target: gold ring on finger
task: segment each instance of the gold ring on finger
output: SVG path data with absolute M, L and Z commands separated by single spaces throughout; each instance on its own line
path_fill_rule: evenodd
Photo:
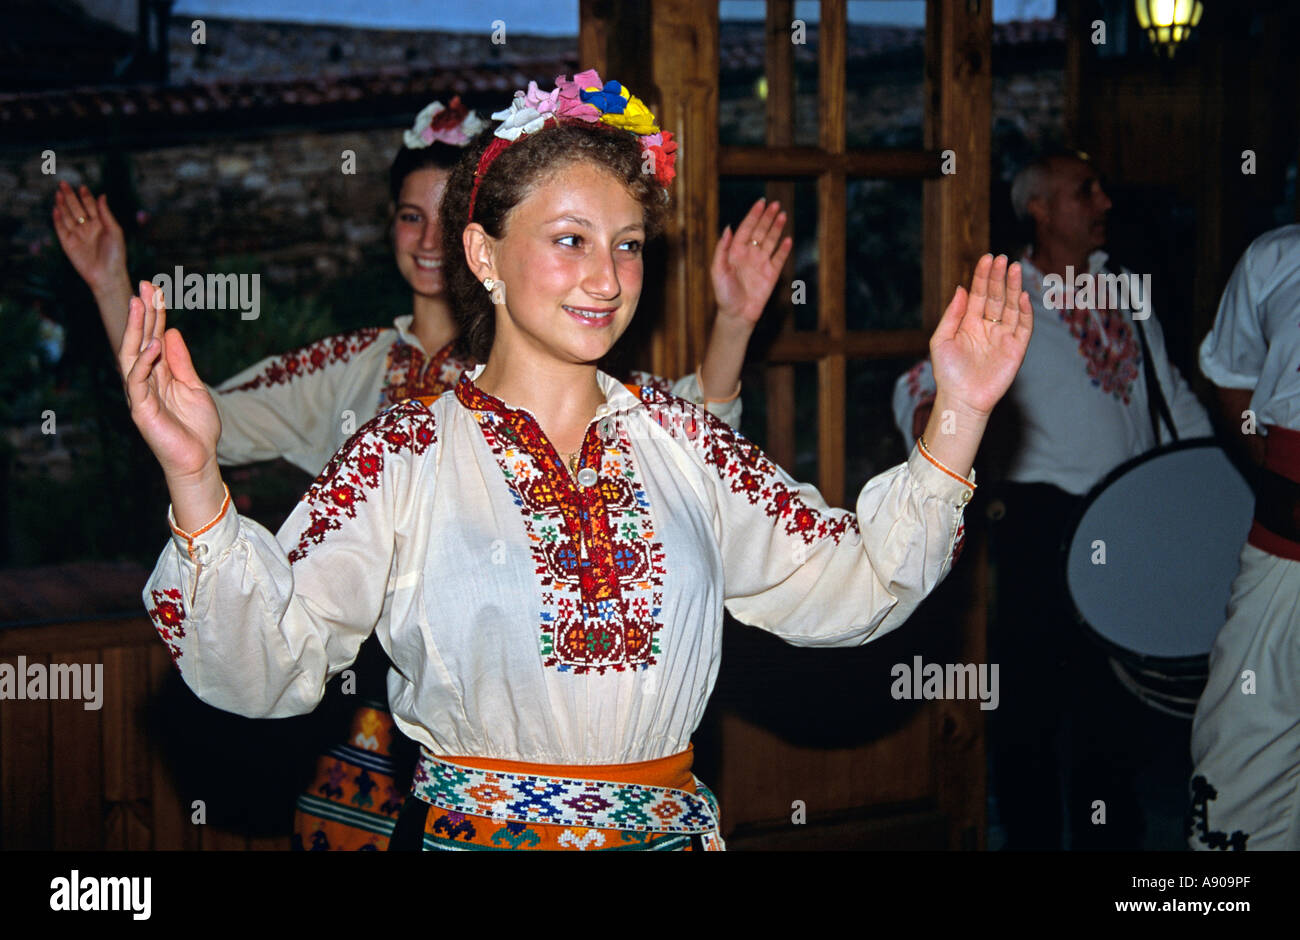
M 984 319 L 991 322 L 998 323 L 1002 322 L 1002 318 L 991 318 L 986 316 Z

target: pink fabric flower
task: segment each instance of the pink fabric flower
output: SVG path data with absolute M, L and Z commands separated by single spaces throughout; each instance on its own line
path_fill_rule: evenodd
M 596 70 L 592 69 L 575 75 L 572 82 L 562 75 L 556 77 L 556 90 L 559 96 L 555 112 L 559 117 L 571 117 L 594 123 L 599 121 L 601 115 L 599 109 L 581 100 L 580 92 L 592 87 L 599 88 L 604 86 Z
M 557 88 L 548 93 L 541 91 L 535 81 L 530 81 L 528 90 L 524 96 L 525 105 L 534 109 L 540 114 L 548 113 L 557 111 L 560 94 L 560 90 Z

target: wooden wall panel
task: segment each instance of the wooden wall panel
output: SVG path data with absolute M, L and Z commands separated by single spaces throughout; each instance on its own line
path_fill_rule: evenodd
M 101 714 L 110 694 L 105 673 L 103 687 L 99 689 L 101 709 L 87 710 L 84 701 L 50 701 L 51 723 L 51 751 L 50 782 L 52 818 L 52 847 L 76 850 L 99 850 L 104 848 L 103 762 L 102 757 L 103 723 Z M 51 658 L 51 664 L 92 665 L 103 663 L 101 651 L 91 649 L 54 654 Z
M 149 762 L 149 747 L 144 715 L 149 692 L 148 648 L 140 646 L 128 646 L 104 650 L 103 657 L 106 689 L 103 726 L 104 797 L 107 809 L 105 848 L 121 850 L 136 850 L 151 848 L 152 836 L 148 823 L 152 784 Z
M 189 803 L 183 802 L 157 736 L 150 736 L 149 764 L 151 780 L 153 849 L 166 851 L 195 850 L 199 848 L 198 829 L 192 823 L 192 808 Z M 151 699 L 156 701 L 162 694 L 165 686 L 175 675 L 176 670 L 166 647 L 160 642 L 149 647 L 149 687 Z
M 0 704 L 0 849 L 48 849 L 52 847 L 50 771 L 50 703 L 45 700 L 6 700 Z M 41 652 L 30 650 L 25 653 L 24 667 L 33 663 L 48 665 L 49 656 Z M 19 663 L 18 655 L 5 655 L 0 660 L 17 670 Z

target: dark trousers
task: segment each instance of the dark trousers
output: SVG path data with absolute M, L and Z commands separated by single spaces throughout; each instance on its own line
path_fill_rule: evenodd
M 1140 849 L 1144 826 L 1134 790 L 1134 778 L 1141 761 L 1142 705 L 1117 682 L 1102 650 L 1077 623 L 1064 584 L 1061 544 L 1083 500 L 1047 484 L 1001 484 L 989 497 L 1005 505 L 1005 515 L 990 524 L 990 550 L 995 572 L 994 620 L 989 633 L 990 662 L 1000 663 L 1000 701 L 989 722 L 993 788 L 1010 849 L 1061 849 L 1063 819 L 1067 821 L 1074 849 Z M 1099 816 L 1098 800 L 1104 807 L 1104 825 L 1093 822 Z

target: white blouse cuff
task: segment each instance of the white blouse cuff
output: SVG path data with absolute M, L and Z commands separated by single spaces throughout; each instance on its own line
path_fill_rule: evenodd
M 922 453 L 918 442 L 914 444 L 907 463 L 910 473 L 926 493 L 963 509 L 974 493 L 976 472 L 973 468 L 964 480 L 948 469 L 941 466 Z
M 172 506 L 168 507 L 168 520 L 174 544 L 195 564 L 202 565 L 214 559 L 232 545 L 237 538 L 239 528 L 238 515 L 227 487 L 221 510 L 215 519 L 193 532 L 186 532 L 178 527 Z

